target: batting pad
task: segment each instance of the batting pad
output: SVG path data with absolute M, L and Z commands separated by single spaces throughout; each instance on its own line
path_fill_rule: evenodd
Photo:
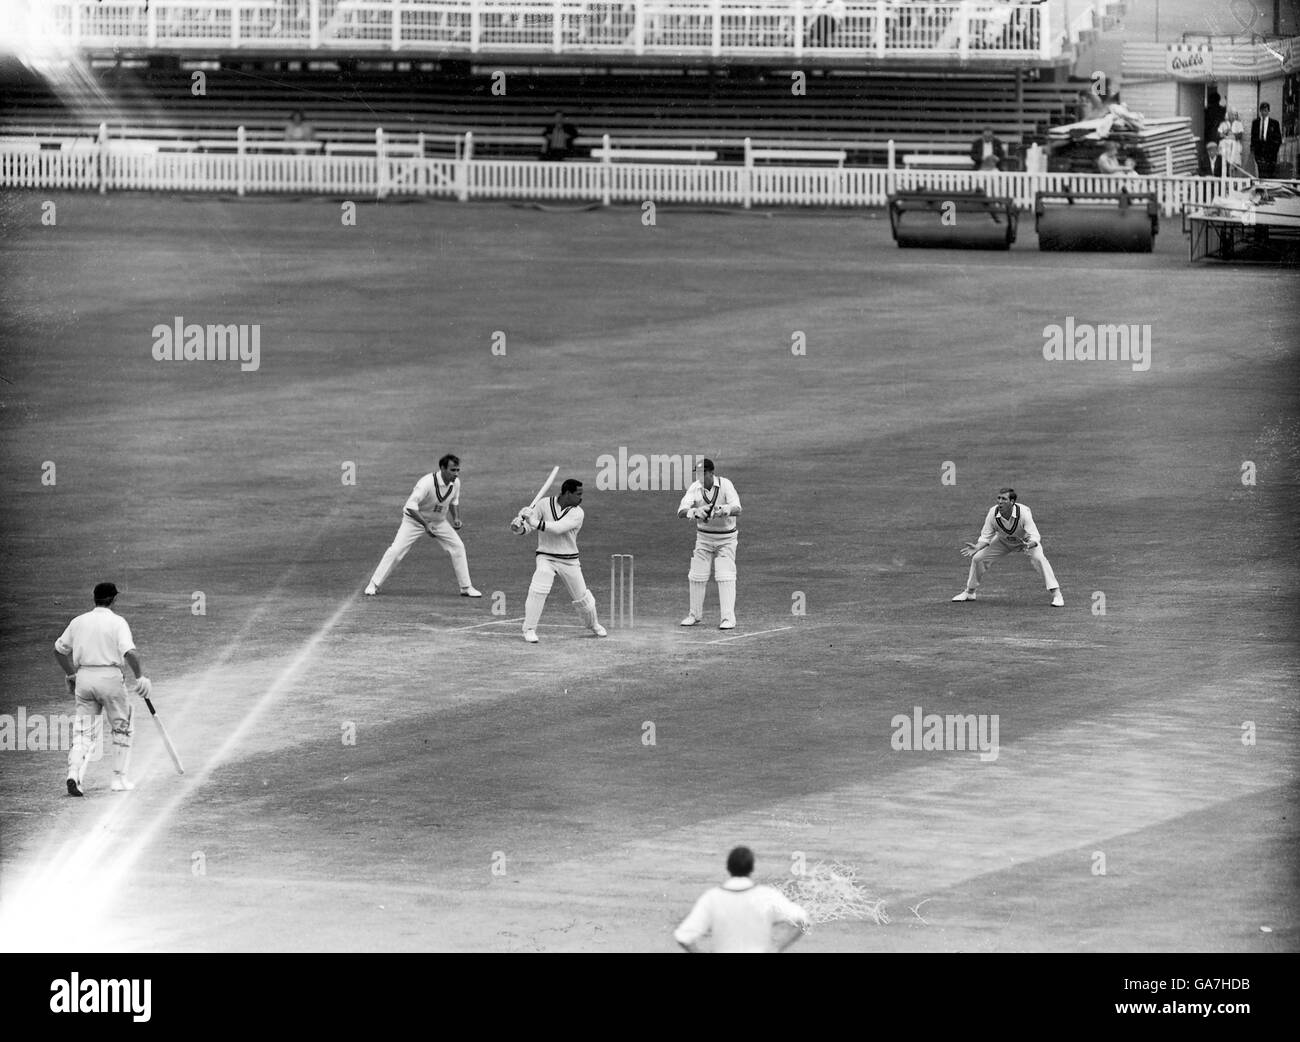
M 583 597 L 572 602 L 580 619 L 587 628 L 594 629 L 598 622 L 595 597 L 588 589 Z

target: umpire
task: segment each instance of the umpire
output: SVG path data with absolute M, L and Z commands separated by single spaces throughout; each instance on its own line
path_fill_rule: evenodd
M 75 716 L 72 743 L 68 758 L 67 792 L 70 796 L 83 797 L 82 779 L 101 712 L 106 716 L 112 729 L 113 755 L 113 791 L 125 791 L 134 788 L 127 775 L 133 732 L 133 717 L 122 670 L 124 661 L 135 676 L 134 693 L 144 697 L 150 693 L 151 683 L 143 674 L 142 663 L 127 622 L 111 610 L 119 592 L 113 582 L 101 582 L 93 588 L 94 609 L 72 619 L 54 645 L 55 658 L 64 672 L 69 691 L 75 695 Z

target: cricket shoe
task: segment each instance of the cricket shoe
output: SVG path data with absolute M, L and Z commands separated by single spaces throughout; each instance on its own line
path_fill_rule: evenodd
M 608 634 L 607 630 L 601 625 L 598 623 L 591 628 L 592 633 L 597 637 L 606 637 Z
M 78 797 L 82 797 L 84 794 L 77 779 L 71 776 L 66 779 L 67 792 L 69 796 Z
M 115 775 L 111 785 L 112 791 L 129 791 L 134 789 L 136 785 L 123 777 Z
M 471 585 L 460 589 L 460 594 L 462 597 L 477 598 L 482 598 L 482 593 Z
M 376 596 L 379 592 L 378 588 L 372 583 L 367 585 L 364 591 L 364 595 L 368 597 Z
M 721 620 L 718 628 L 721 630 L 728 630 L 736 628 L 736 622 L 734 618 L 726 618 Z
M 977 594 L 973 591 L 965 590 L 952 598 L 952 602 L 958 602 L 973 601 L 977 599 Z
M 1054 594 L 1051 604 L 1054 607 L 1065 607 L 1063 596 L 1059 591 Z
M 523 633 L 523 639 L 527 642 L 531 644 L 539 643 L 539 639 L 535 631 L 536 630 L 525 630 Z
M 688 614 L 688 616 L 683 619 L 680 624 L 683 627 L 688 627 L 693 626 L 703 621 L 692 614 Z

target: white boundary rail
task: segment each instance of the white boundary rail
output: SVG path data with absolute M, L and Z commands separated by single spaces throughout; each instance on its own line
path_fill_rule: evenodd
M 554 163 L 526 160 L 474 158 L 473 135 L 467 135 L 458 156 L 438 158 L 389 153 L 385 133 L 379 129 L 370 155 L 300 154 L 264 150 L 241 131 L 226 151 L 189 151 L 159 148 L 157 143 L 109 139 L 103 126 L 98 137 L 72 140 L 0 137 L 0 187 L 76 190 L 128 190 L 254 193 L 299 193 L 372 196 L 419 195 L 460 199 L 521 199 L 611 203 L 642 202 L 752 206 L 882 207 L 893 192 L 911 189 L 958 193 L 983 189 L 991 196 L 1012 198 L 1019 208 L 1030 209 L 1037 191 L 1113 192 L 1123 188 L 1156 193 L 1165 216 L 1179 214 L 1185 204 L 1206 204 L 1229 187 L 1246 187 L 1250 181 L 1167 175 L 1119 177 L 1096 174 L 915 170 L 895 166 L 869 167 L 585 161 Z
M 314 50 L 366 54 L 434 54 L 521 53 L 702 56 L 715 57 L 748 55 L 798 59 L 816 54 L 828 57 L 902 57 L 1049 61 L 1059 57 L 1068 42 L 1063 0 L 844 0 L 844 15 L 836 23 L 820 21 L 812 0 L 627 0 L 618 3 L 583 0 L 29 0 L 24 36 L 41 35 L 75 49 L 91 51 L 257 51 Z

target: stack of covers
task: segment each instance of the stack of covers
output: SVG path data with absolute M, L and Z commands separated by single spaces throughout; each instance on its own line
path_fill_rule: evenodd
M 1121 156 L 1134 159 L 1137 173 L 1163 175 L 1166 171 L 1166 150 L 1172 148 L 1172 172 L 1176 175 L 1195 175 L 1198 171 L 1198 145 L 1192 132 L 1190 116 L 1149 120 L 1117 103 L 1102 117 L 1053 128 L 1049 132 L 1050 170 L 1068 172 L 1097 172 L 1097 159 L 1104 150 L 1107 141 L 1113 140 L 1119 143 Z

